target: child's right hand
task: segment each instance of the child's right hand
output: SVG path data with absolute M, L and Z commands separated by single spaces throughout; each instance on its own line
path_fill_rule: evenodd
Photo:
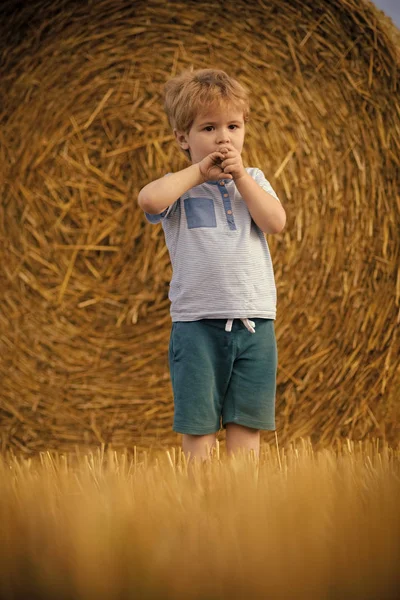
M 224 173 L 224 169 L 220 166 L 225 157 L 225 153 L 229 150 L 225 148 L 222 148 L 221 151 L 217 151 L 210 154 L 205 157 L 198 163 L 201 174 L 204 178 L 204 181 L 217 181 L 223 179 L 232 179 L 232 175 Z

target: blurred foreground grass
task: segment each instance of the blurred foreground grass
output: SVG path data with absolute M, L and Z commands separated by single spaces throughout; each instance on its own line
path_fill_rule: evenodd
M 102 448 L 68 454 L 44 453 L 28 460 L 10 454 L 0 458 L 0 599 L 25 599 L 53 598 L 58 600 L 171 599 L 330 599 L 395 600 L 400 589 L 400 450 L 380 445 L 378 440 L 355 443 L 347 439 L 342 445 L 315 452 L 309 439 L 302 439 L 285 449 L 263 444 L 258 462 L 253 456 L 239 455 L 229 459 L 220 446 L 209 463 L 197 464 L 190 470 L 181 450 L 120 452 Z

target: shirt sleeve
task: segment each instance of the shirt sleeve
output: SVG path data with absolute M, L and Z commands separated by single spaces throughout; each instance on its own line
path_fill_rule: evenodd
M 149 223 L 154 224 L 160 223 L 167 215 L 168 213 L 168 208 L 161 213 L 157 214 L 152 214 L 145 212 L 144 213 L 146 219 Z M 172 207 L 168 207 L 169 209 Z
M 175 201 L 175 202 L 162 212 L 158 214 L 150 214 L 146 212 L 144 212 L 145 217 L 148 222 L 152 224 L 158 224 L 164 219 L 169 217 L 175 212 L 179 198 Z M 164 175 L 167 176 L 171 174 L 172 173 L 168 173 Z
M 280 201 L 276 193 L 269 182 L 266 178 L 264 174 L 260 169 L 256 168 L 255 170 L 255 174 L 254 178 L 255 180 L 260 186 L 263 189 L 277 200 L 280 202 Z

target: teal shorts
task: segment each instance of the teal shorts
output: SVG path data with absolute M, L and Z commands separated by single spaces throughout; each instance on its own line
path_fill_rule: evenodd
M 226 428 L 226 423 L 234 423 L 256 429 L 275 430 L 275 407 L 277 360 L 278 358 L 273 319 L 253 318 L 255 325 L 255 333 L 249 332 L 240 319 L 234 319 L 231 332 L 225 331 L 226 319 L 207 319 L 185 322 L 180 321 L 172 323 L 169 347 L 169 365 L 174 398 L 174 412 L 173 431 L 195 435 L 204 435 L 219 431 L 221 427 Z

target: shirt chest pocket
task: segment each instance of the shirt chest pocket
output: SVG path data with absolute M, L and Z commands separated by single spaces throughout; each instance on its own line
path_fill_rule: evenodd
M 216 227 L 216 217 L 214 203 L 213 199 L 209 198 L 199 198 L 192 197 L 184 199 L 184 205 L 188 228 L 209 227 Z

